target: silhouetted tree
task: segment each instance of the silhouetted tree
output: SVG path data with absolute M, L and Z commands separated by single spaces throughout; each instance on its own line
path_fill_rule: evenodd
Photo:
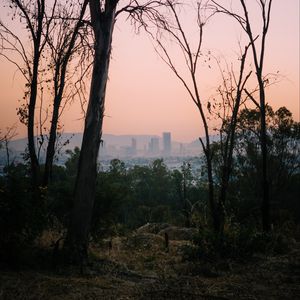
M 211 1 L 215 6 L 215 11 L 218 12 L 223 13 L 232 17 L 237 21 L 245 32 L 249 40 L 252 49 L 255 71 L 259 88 L 259 101 L 256 101 L 252 95 L 248 92 L 249 96 L 260 109 L 260 141 L 262 156 L 262 212 L 262 223 L 264 231 L 270 231 L 270 195 L 268 177 L 267 157 L 268 153 L 267 144 L 266 109 L 265 82 L 265 77 L 263 73 L 264 61 L 265 57 L 266 39 L 269 27 L 271 16 L 272 0 L 259 0 L 258 3 L 261 16 L 262 26 L 259 46 L 257 46 L 257 38 L 254 33 L 253 24 L 250 19 L 249 14 L 249 4 L 247 4 L 245 0 L 239 0 L 242 10 L 242 14 L 236 12 L 221 5 L 216 1 Z
M 19 120 L 27 126 L 29 159 L 31 166 L 32 182 L 35 187 L 41 184 L 47 186 L 54 159 L 59 119 L 68 100 L 83 93 L 82 91 L 85 81 L 83 77 L 87 74 L 90 49 L 88 43 L 91 35 L 86 31 L 88 27 L 83 20 L 88 2 L 88 0 L 79 0 L 75 3 L 55 0 L 50 5 L 44 1 L 17 1 L 13 0 L 5 2 L 10 3 L 9 8 L 12 15 L 13 22 L 17 22 L 19 16 L 20 24 L 25 24 L 25 31 L 29 36 L 25 38 L 11 30 L 8 25 L 0 22 L 1 55 L 16 66 L 26 80 L 26 90 L 23 98 L 25 102 L 18 108 Z M 40 153 L 45 142 L 45 131 L 47 131 L 47 123 L 50 119 L 50 126 L 43 179 L 40 175 Z M 45 107 L 44 99 L 53 97 L 52 110 Z M 39 130 L 39 136 L 35 138 L 35 125 Z M 32 43 L 32 48 L 27 45 L 28 40 Z M 72 80 L 72 92 L 70 92 L 70 84 Z M 36 102 L 40 99 L 39 108 Z M 39 143 L 36 148 L 36 139 Z M 71 69 L 75 69 L 72 74 Z
M 43 185 L 47 186 L 49 178 L 51 175 L 52 168 L 55 152 L 55 148 L 59 118 L 63 110 L 62 103 L 66 85 L 71 78 L 70 70 L 68 70 L 71 60 L 74 66 L 75 63 L 76 53 L 80 53 L 81 57 L 78 58 L 82 68 L 76 68 L 71 77 L 76 77 L 74 73 L 79 71 L 84 76 L 87 72 L 88 66 L 85 66 L 85 60 L 89 58 L 87 54 L 88 50 L 87 42 L 86 44 L 82 36 L 88 35 L 87 30 L 83 30 L 79 38 L 79 31 L 84 25 L 83 20 L 88 3 L 88 0 L 84 0 L 78 9 L 75 4 L 65 7 L 59 7 L 56 13 L 57 17 L 55 24 L 51 31 L 51 35 L 46 36 L 50 51 L 51 62 L 48 63 L 49 69 L 53 69 L 53 95 L 54 93 L 52 114 L 49 135 L 43 179 Z M 79 83 L 85 80 L 79 76 Z M 75 85 L 73 81 L 73 90 L 77 90 Z M 78 18 L 75 14 L 78 13 Z
M 223 120 L 222 129 L 225 134 L 225 139 L 223 145 L 223 157 L 221 181 L 219 195 L 218 195 L 213 176 L 213 150 L 210 136 L 209 123 L 209 113 L 211 113 L 213 104 L 208 101 L 206 109 L 200 93 L 198 77 L 198 67 L 203 38 L 203 33 L 205 22 L 211 17 L 209 16 L 205 21 L 202 15 L 205 10 L 198 1 L 197 4 L 197 22 L 198 34 L 196 43 L 188 40 L 188 33 L 185 29 L 179 13 L 173 1 L 168 1 L 169 14 L 168 15 L 168 22 L 163 21 L 157 24 L 158 32 L 156 36 L 156 40 L 158 45 L 157 52 L 183 85 L 187 91 L 191 99 L 196 106 L 199 112 L 201 121 L 203 125 L 205 134 L 204 138 L 199 138 L 204 153 L 208 182 L 208 196 L 212 221 L 215 232 L 222 234 L 224 225 L 224 207 L 232 163 L 232 156 L 234 145 L 236 124 L 236 120 L 239 109 L 244 88 L 247 81 L 252 72 L 245 74 L 245 65 L 248 49 L 250 45 L 246 46 L 244 51 L 241 56 L 241 62 L 238 76 L 230 74 L 235 79 L 234 86 L 229 87 L 232 90 L 223 90 L 221 94 L 224 100 L 221 104 L 222 108 L 228 113 Z M 180 51 L 183 55 L 183 59 L 186 67 L 187 75 L 181 70 L 177 66 L 178 57 L 174 58 L 164 42 L 163 34 L 167 34 L 170 39 L 174 41 Z M 224 89 L 229 88 L 223 75 L 223 79 Z M 194 49 L 191 45 L 195 45 Z M 230 101 L 227 100 L 231 97 Z
M 237 123 L 240 106 L 247 100 L 247 96 L 243 97 L 245 86 L 253 71 L 248 71 L 245 76 L 245 67 L 248 51 L 250 44 L 245 47 L 240 59 L 240 69 L 237 77 L 231 66 L 231 70 L 225 68 L 225 71 L 221 66 L 218 60 L 217 61 L 222 78 L 222 83 L 217 90 L 220 98 L 216 103 L 212 104 L 214 107 L 218 107 L 214 113 L 216 113 L 218 119 L 221 119 L 221 127 L 219 131 L 220 135 L 220 141 L 214 144 L 214 149 L 215 146 L 219 147 L 219 156 L 217 153 L 217 149 L 214 150 L 214 163 L 217 155 L 220 163 L 216 167 L 218 170 L 220 179 L 219 184 L 218 197 L 218 201 L 220 220 L 220 233 L 222 233 L 224 228 L 226 211 L 225 210 L 229 182 L 233 167 L 233 157 L 235 145 Z M 211 113 L 214 109 L 212 107 L 210 111 Z
M 28 47 L 22 37 L 7 26 L 1 21 L 0 23 L 1 55 L 14 64 L 23 76 L 26 82 L 25 86 L 26 90 L 24 97 L 27 103 L 20 107 L 18 112 L 21 122 L 27 125 L 28 147 L 31 169 L 32 185 L 37 187 L 39 179 L 39 163 L 36 151 L 34 138 L 35 116 L 36 103 L 38 97 L 39 75 L 41 60 L 46 43 L 46 38 L 49 32 L 50 25 L 53 20 L 55 8 L 57 1 L 54 1 L 51 8 L 47 9 L 45 0 L 27 1 L 29 0 L 9 0 L 5 2 L 11 10 L 12 19 L 19 19 L 21 23 L 25 25 L 27 35 L 28 34 L 31 45 Z M 12 53 L 18 56 L 17 60 L 12 54 Z
M 158 31 L 156 35 L 156 41 L 158 46 L 157 51 L 160 56 L 169 67 L 186 89 L 191 99 L 196 106 L 199 112 L 201 121 L 204 127 L 205 139 L 199 138 L 206 160 L 208 183 L 209 202 L 213 225 L 216 231 L 219 231 L 220 225 L 220 220 L 217 206 L 215 202 L 214 183 L 212 170 L 212 155 L 209 129 L 208 122 L 205 112 L 204 104 L 200 94 L 197 76 L 197 69 L 202 45 L 203 31 L 205 23 L 202 16 L 201 17 L 202 9 L 199 2 L 197 4 L 197 25 L 198 30 L 196 43 L 194 50 L 191 45 L 195 44 L 190 42 L 185 31 L 179 14 L 173 1 L 167 1 L 168 14 L 168 22 L 162 20 L 156 24 Z M 161 37 L 164 33 L 168 34 L 169 38 L 173 39 L 181 52 L 182 52 L 185 65 L 187 68 L 187 77 L 181 72 L 176 65 L 177 58 L 172 58 Z
M 111 46 L 114 26 L 117 15 L 122 12 L 128 12 L 135 22 L 144 22 L 148 17 L 153 19 L 156 11 L 163 1 L 147 1 L 142 4 L 135 0 L 130 0 L 127 5 L 122 8 L 117 12 L 116 9 L 119 0 L 108 0 L 104 1 L 96 0 L 89 0 L 90 14 L 90 24 L 93 30 L 94 38 L 94 54 L 93 67 L 88 106 L 85 119 L 85 124 L 81 149 L 77 176 L 74 193 L 74 203 L 71 215 L 71 219 L 65 244 L 65 248 L 66 252 L 70 253 L 70 260 L 75 263 L 83 263 L 87 258 L 87 247 L 96 189 L 97 169 L 97 163 L 98 153 L 102 135 L 102 128 L 104 113 L 105 98 L 111 50 Z
M 300 136 L 299 131 L 299 122 L 295 122 L 290 111 L 285 107 L 281 107 L 275 111 L 268 105 L 266 107 L 266 118 L 268 129 L 267 135 L 268 151 L 268 164 L 270 171 L 268 174 L 268 180 L 272 188 L 272 202 L 278 207 L 288 207 L 288 202 L 293 204 L 294 210 L 297 206 L 293 198 L 293 182 L 295 182 L 299 173 L 299 140 Z M 253 212 L 257 213 L 258 204 L 257 197 L 261 192 L 262 186 L 260 185 L 262 174 L 262 156 L 259 145 L 260 137 L 259 133 L 260 121 L 260 111 L 258 107 L 254 109 L 244 109 L 239 112 L 238 120 L 237 141 L 238 145 L 235 150 L 235 169 L 236 169 L 234 182 L 236 182 L 234 188 L 240 196 L 240 208 L 235 208 L 242 210 L 249 215 Z

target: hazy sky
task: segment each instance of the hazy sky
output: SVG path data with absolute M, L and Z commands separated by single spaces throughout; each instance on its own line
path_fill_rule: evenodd
M 121 134 L 160 134 L 164 131 L 171 131 L 173 139 L 181 141 L 190 141 L 202 135 L 203 131 L 198 113 L 185 90 L 165 64 L 161 60 L 155 52 L 150 38 L 144 33 L 136 35 L 130 23 L 121 18 L 116 24 L 114 35 L 112 57 L 106 103 L 106 107 L 104 123 L 104 133 Z M 267 100 L 275 109 L 285 104 L 292 112 L 295 118 L 299 121 L 299 0 L 274 0 L 270 31 L 267 42 L 265 73 L 275 73 L 279 71 L 281 75 L 280 82 L 270 88 L 267 93 Z M 203 52 L 211 50 L 215 56 L 224 57 L 238 67 L 238 40 L 245 41 L 242 37 L 244 34 L 238 25 L 224 16 L 213 19 L 205 28 L 203 46 Z M 13 67 L 0 57 L 0 129 L 17 122 L 16 109 L 18 102 L 22 97 L 23 84 Z M 204 101 L 214 94 L 221 79 L 216 67 L 209 68 L 207 64 L 201 62 L 199 72 L 199 84 Z M 65 132 L 76 131 L 82 131 L 83 127 L 79 105 L 75 103 L 65 111 L 63 118 Z M 193 26 L 194 16 L 192 10 L 186 9 L 185 14 L 187 29 L 192 37 L 197 29 Z M 18 125 L 19 137 L 24 136 L 26 131 L 23 125 Z M 247 0 L 255 8 L 255 0 Z

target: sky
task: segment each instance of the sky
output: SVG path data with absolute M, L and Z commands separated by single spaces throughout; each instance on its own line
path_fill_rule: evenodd
M 154 50 L 153 42 L 149 36 L 143 32 L 136 34 L 134 28 L 127 19 L 121 17 L 116 23 L 114 32 L 112 54 L 106 100 L 104 124 L 104 133 L 117 134 L 160 134 L 165 131 L 170 131 L 174 140 L 188 142 L 203 135 L 203 127 L 201 123 L 199 113 L 186 91 L 176 77 L 164 63 Z M 280 77 L 278 83 L 270 87 L 267 91 L 267 100 L 275 109 L 284 105 L 291 110 L 295 119 L 299 121 L 299 0 L 274 0 L 269 34 L 267 40 L 265 74 L 279 71 Z M 204 29 L 203 46 L 203 53 L 210 51 L 217 57 L 223 58 L 238 68 L 239 41 L 243 46 L 246 40 L 242 31 L 238 25 L 225 16 L 217 16 L 209 21 Z M 23 84 L 21 77 L 16 71 L 15 67 L 0 57 L 0 129 L 13 124 L 18 124 L 19 137 L 24 137 L 27 129 L 17 121 L 16 108 L 19 104 L 18 100 L 22 98 Z M 220 82 L 220 74 L 215 66 L 209 67 L 202 60 L 199 65 L 198 81 L 201 93 L 201 97 L 204 103 L 215 94 L 216 89 Z M 79 103 L 74 103 L 65 110 L 62 119 L 65 132 L 79 132 L 83 130 L 83 119 Z M 188 34 L 192 41 L 196 33 L 194 10 L 188 8 L 182 10 L 181 16 Z M 248 0 L 250 6 L 255 29 L 259 28 L 256 1 Z M 180 70 L 183 69 L 180 57 L 170 43 L 170 52 L 175 55 Z M 7 16 L 2 9 L 0 17 Z M 214 124 L 210 123 L 211 129 Z

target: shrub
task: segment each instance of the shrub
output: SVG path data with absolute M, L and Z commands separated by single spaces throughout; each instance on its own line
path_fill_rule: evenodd
M 34 242 L 35 238 L 42 232 L 46 224 L 46 212 L 45 199 L 42 195 L 42 190 L 41 193 L 41 198 L 33 197 L 33 193 L 31 192 L 29 179 L 27 175 L 26 167 L 23 165 L 19 165 L 15 166 L 10 166 L 5 176 L 1 177 L 0 182 L 0 256 L 2 261 L 8 263 L 17 264 L 21 257 L 23 250 Z
M 259 231 L 255 228 L 249 227 L 243 227 L 238 224 L 232 224 L 226 227 L 223 236 L 217 235 L 212 230 L 206 229 L 200 229 L 198 233 L 195 236 L 193 242 L 196 247 L 189 248 L 183 255 L 185 259 L 192 260 L 198 259 L 213 260 L 217 258 L 244 259 L 252 257 L 255 254 L 280 254 L 288 252 L 290 249 L 292 244 L 291 239 L 280 233 L 266 233 Z

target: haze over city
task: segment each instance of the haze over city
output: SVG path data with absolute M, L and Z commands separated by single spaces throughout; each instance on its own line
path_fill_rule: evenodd
M 189 142 L 203 135 L 203 128 L 200 121 L 199 114 L 184 88 L 156 53 L 148 35 L 142 31 L 137 35 L 133 26 L 122 17 L 117 21 L 114 33 L 111 65 L 107 92 L 104 125 L 104 133 L 117 134 L 153 134 L 158 135 L 165 131 L 170 131 L 174 139 L 183 142 Z M 295 0 L 280 1 L 273 2 L 273 10 L 267 43 L 265 73 L 279 73 L 279 82 L 267 88 L 267 101 L 275 108 L 285 105 L 292 111 L 295 120 L 299 120 L 299 1 Z M 204 30 L 203 45 L 203 52 L 212 51 L 215 56 L 231 61 L 238 67 L 239 43 L 245 42 L 241 39 L 242 31 L 236 23 L 225 16 L 209 21 Z M 16 110 L 23 96 L 24 82 L 14 66 L 0 56 L 0 91 L 0 127 L 4 128 L 13 124 L 18 124 L 18 138 L 25 137 L 26 129 L 24 125 L 19 124 Z M 199 80 L 204 104 L 211 97 L 215 95 L 217 87 L 220 83 L 220 75 L 216 65 L 208 66 L 203 59 L 199 71 Z M 64 132 L 83 132 L 83 117 L 80 104 L 76 101 L 67 107 L 62 117 Z M 196 19 L 192 8 L 186 6 L 186 27 L 191 34 L 196 31 L 191 22 Z M 8 19 L 6 7 L 0 11 L 0 19 Z M 252 6 L 256 5 L 254 0 Z

